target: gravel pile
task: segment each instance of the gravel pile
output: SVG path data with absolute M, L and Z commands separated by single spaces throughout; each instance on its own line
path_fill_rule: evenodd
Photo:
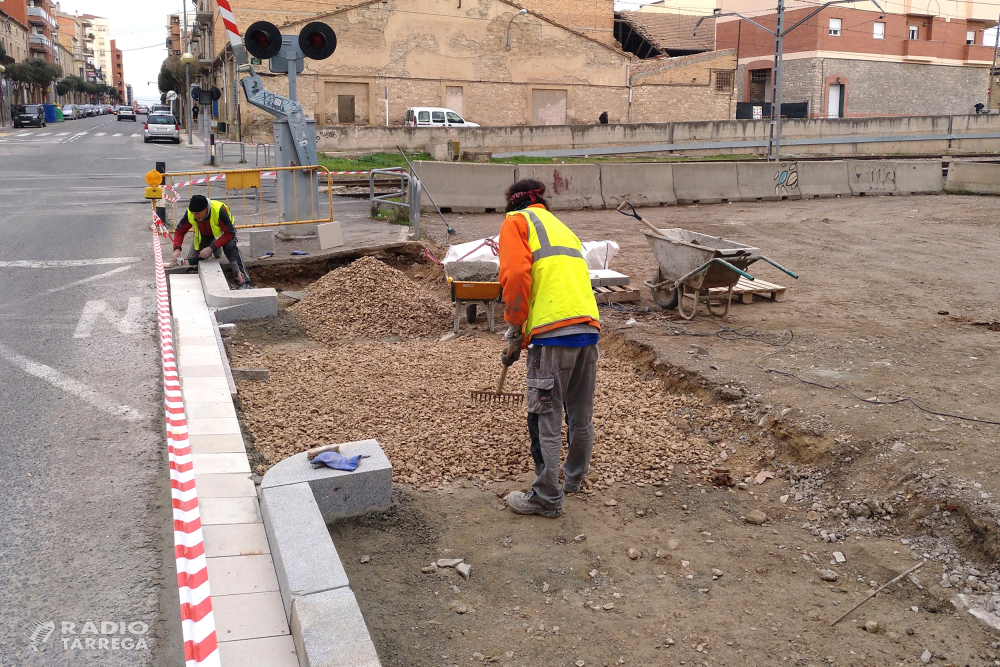
M 394 336 L 402 338 L 416 338 L 439 335 L 448 329 L 453 315 L 449 306 L 412 281 L 403 273 L 372 257 L 364 257 L 329 273 L 306 289 L 307 299 L 288 307 L 312 339 L 327 342 L 346 340 L 379 340 Z
M 256 438 L 255 446 L 270 465 L 316 445 L 376 438 L 394 465 L 394 480 L 424 488 L 459 479 L 509 480 L 533 469 L 524 409 L 492 408 L 471 402 L 470 391 L 495 387 L 500 367 L 501 339 L 466 337 L 450 342 L 365 343 L 318 348 L 295 353 L 272 349 L 252 361 L 271 370 L 268 383 L 238 383 L 247 426 Z M 667 479 L 677 464 L 705 467 L 717 455 L 720 444 L 710 445 L 705 434 L 731 439 L 732 407 L 707 405 L 695 396 L 669 394 L 656 379 L 630 362 L 607 354 L 600 359 L 595 416 L 596 441 L 590 478 L 598 486 L 612 482 L 651 484 Z M 505 390 L 524 391 L 524 361 L 513 366 Z

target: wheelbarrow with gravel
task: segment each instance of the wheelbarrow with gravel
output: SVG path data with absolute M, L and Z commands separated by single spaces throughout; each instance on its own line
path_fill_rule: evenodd
M 664 310 L 676 310 L 682 318 L 691 320 L 697 312 L 699 301 L 703 300 L 710 314 L 722 317 L 728 313 L 734 289 L 741 277 L 754 282 L 754 277 L 746 272 L 747 267 L 762 259 L 797 280 L 798 276 L 760 253 L 760 249 L 719 237 L 715 237 L 679 228 L 660 229 L 642 218 L 631 203 L 624 201 L 616 210 L 641 222 L 649 229 L 642 230 L 658 264 L 658 271 L 651 280 L 643 282 L 651 291 L 653 301 Z M 684 311 L 684 297 L 693 299 L 693 306 L 689 312 Z M 710 289 L 725 288 L 725 294 L 711 294 Z M 720 310 L 713 306 L 713 299 L 718 299 Z
M 502 291 L 501 285 L 498 281 L 499 264 L 494 262 L 478 261 L 455 261 L 444 264 L 452 301 L 455 305 L 454 316 L 454 334 L 459 332 L 462 308 L 466 310 L 467 323 L 472 324 L 477 321 L 480 307 L 486 315 L 488 327 L 491 333 L 495 331 L 495 323 L 494 306 L 500 299 Z

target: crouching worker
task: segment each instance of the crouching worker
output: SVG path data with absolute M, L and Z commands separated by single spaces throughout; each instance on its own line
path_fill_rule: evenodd
M 513 355 L 502 354 L 502 362 L 509 367 L 518 359 L 522 348 L 527 347 L 527 381 L 528 425 L 536 478 L 529 493 L 511 492 L 505 500 L 514 512 L 554 518 L 561 514 L 564 494 L 578 492 L 588 472 L 594 441 L 593 412 L 598 353 L 599 313 L 581 243 L 575 234 L 547 209 L 544 184 L 525 178 L 507 190 L 507 213 L 499 235 L 500 274 L 509 340 L 519 344 Z M 564 483 L 559 484 L 559 465 L 562 446 L 561 431 L 564 415 L 568 426 L 568 451 L 562 468 Z
M 229 262 L 239 290 L 252 288 L 249 275 L 237 246 L 236 232 L 229 209 L 224 202 L 207 199 L 204 195 L 194 195 L 190 201 L 187 213 L 178 226 L 174 234 L 173 260 L 175 264 L 182 254 L 183 239 L 189 230 L 193 230 L 193 249 L 187 260 L 192 265 L 196 265 L 201 259 L 218 258 L 224 252 Z

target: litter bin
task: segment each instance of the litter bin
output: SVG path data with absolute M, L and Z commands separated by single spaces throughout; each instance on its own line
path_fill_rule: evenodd
M 43 104 L 45 116 L 46 123 L 56 123 L 62 120 L 61 114 L 57 114 L 58 106 L 51 104 Z

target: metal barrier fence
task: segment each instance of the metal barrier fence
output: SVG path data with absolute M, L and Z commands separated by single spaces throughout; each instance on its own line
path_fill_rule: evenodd
M 334 222 L 332 190 L 327 188 L 325 201 L 318 201 L 322 195 L 318 187 L 318 176 L 325 173 L 328 180 L 330 172 L 323 166 L 297 166 L 293 167 L 273 167 L 266 170 L 250 169 L 163 173 L 164 200 L 168 203 L 169 223 L 175 226 L 179 220 L 176 204 L 197 194 L 225 202 L 233 215 L 236 229 Z M 306 197 L 311 202 L 307 209 L 300 204 Z M 311 188 L 312 192 L 300 191 L 300 188 Z M 186 211 L 185 207 L 180 210 L 182 217 Z M 284 182 L 279 188 L 279 178 Z
M 223 141 L 215 143 L 215 150 L 216 164 L 223 167 L 226 157 L 226 146 L 235 147 L 230 149 L 230 155 L 237 155 L 232 151 L 238 151 L 239 159 L 239 164 L 248 164 L 246 157 L 248 145 L 254 148 L 255 167 L 270 166 L 273 164 L 274 151 L 274 144 L 235 142 Z M 261 161 L 261 149 L 263 149 L 264 157 L 263 164 Z
M 413 174 L 402 168 L 391 168 L 373 169 L 369 172 L 370 204 L 373 208 L 380 205 L 393 206 L 407 209 L 409 224 L 413 235 L 419 239 L 419 226 L 422 186 L 420 180 Z M 388 175 L 399 178 L 400 182 L 399 190 L 377 194 L 375 188 L 375 181 L 376 175 Z

